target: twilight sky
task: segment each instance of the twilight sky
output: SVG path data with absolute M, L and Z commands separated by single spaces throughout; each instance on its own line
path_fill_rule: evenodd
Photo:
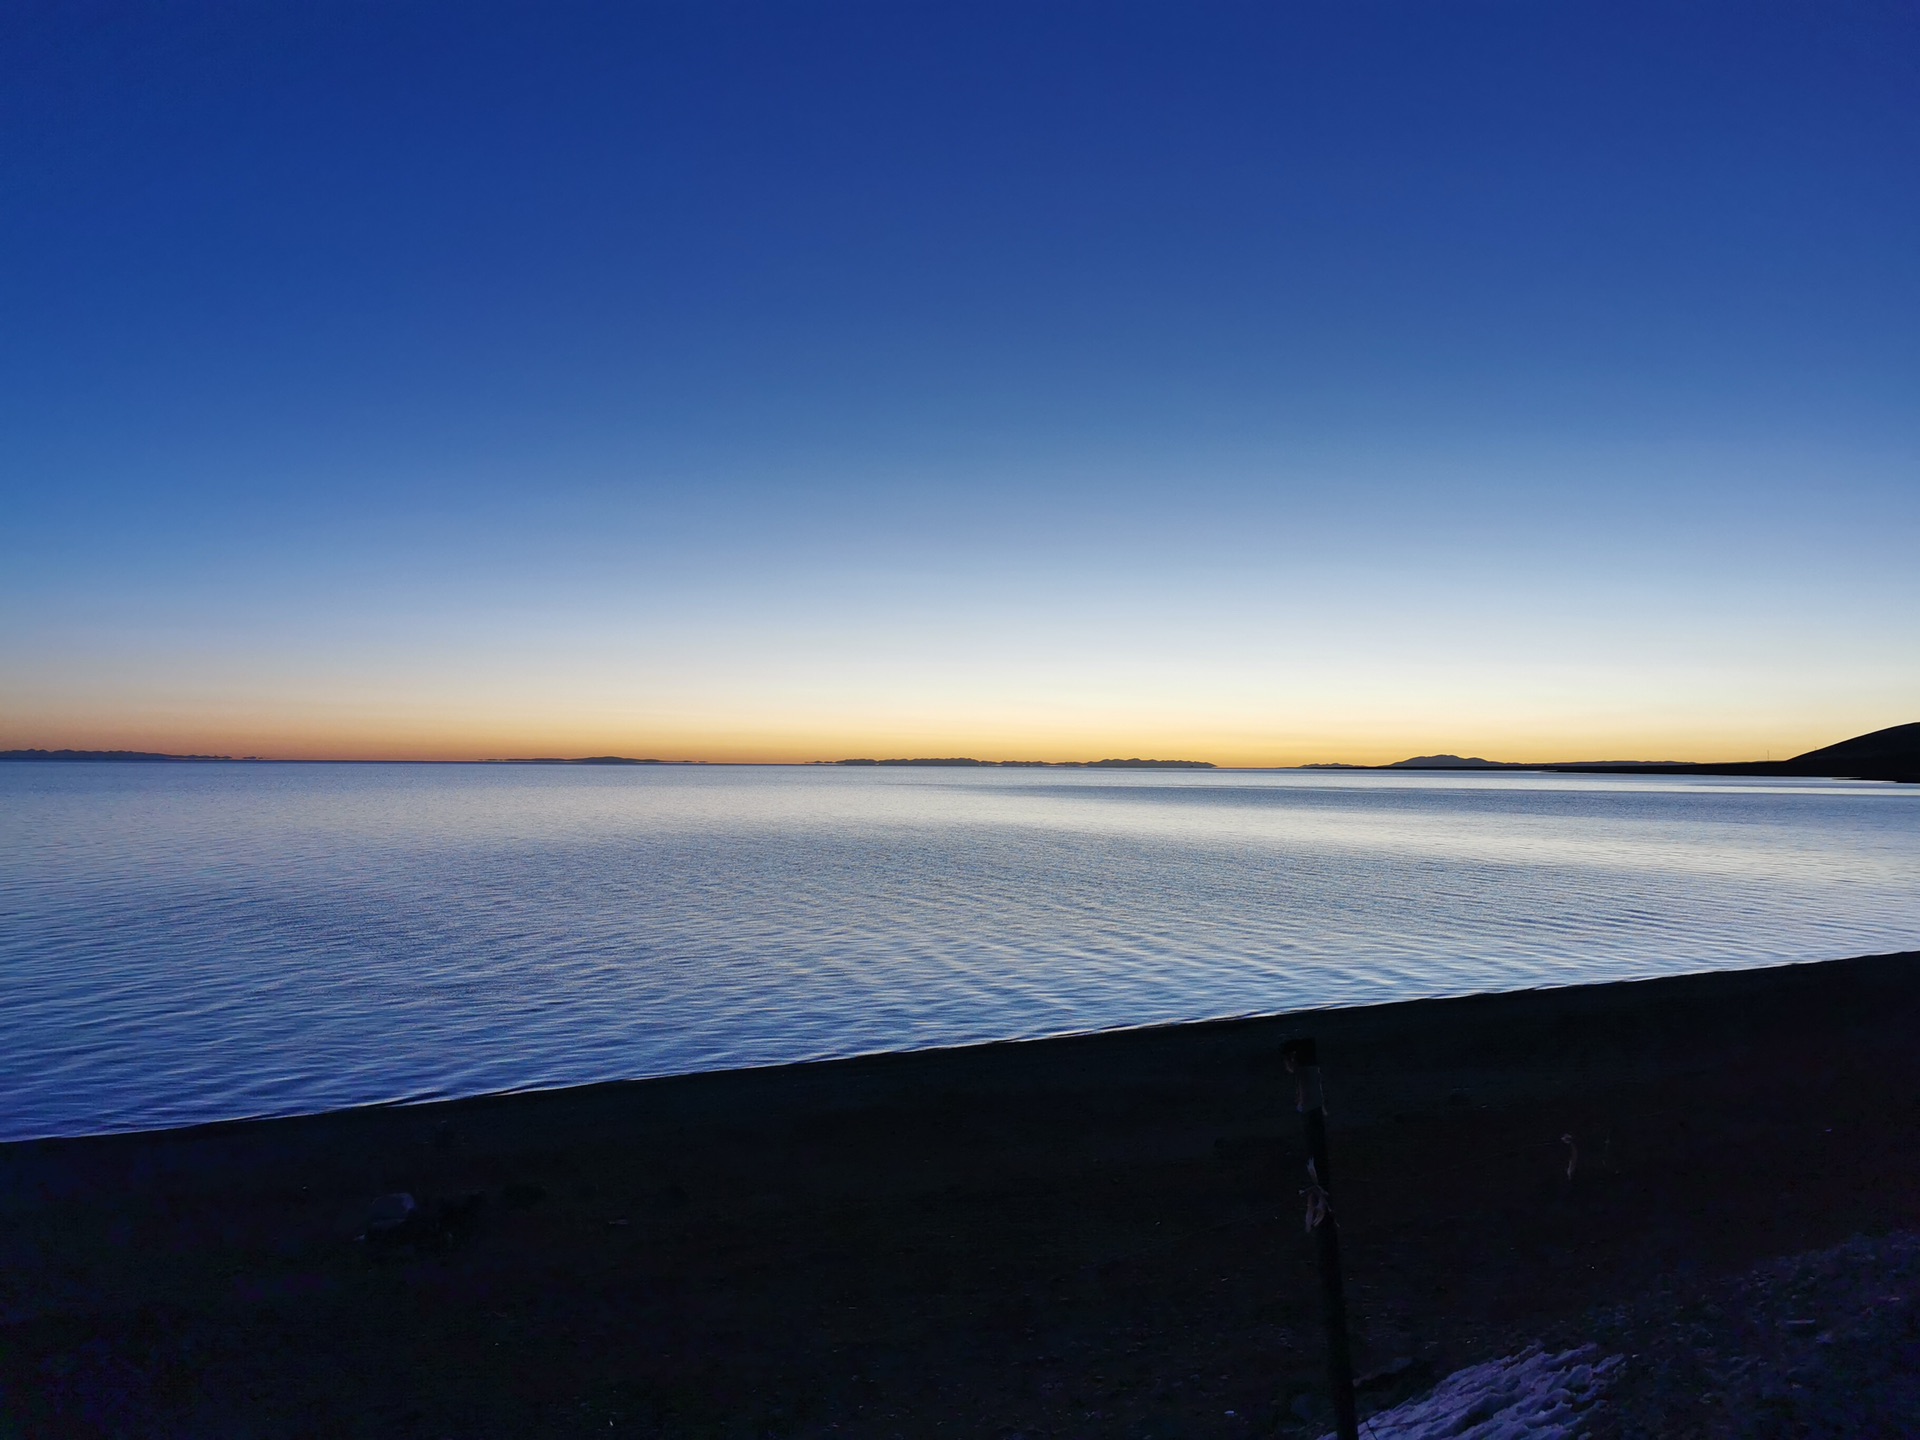
M 0 10 L 0 743 L 351 757 L 604 753 L 732 759 L 959 753 L 1001 757 L 1177 756 L 1256 764 L 1458 751 L 1515 759 L 1775 757 L 1920 715 L 1920 11 L 1911 4 L 1331 3 L 247 4 L 21 4 Z

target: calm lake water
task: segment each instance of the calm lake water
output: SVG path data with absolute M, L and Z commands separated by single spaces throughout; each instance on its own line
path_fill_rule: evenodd
M 0 766 L 0 1138 L 82 1133 L 1220 1016 L 1806 960 L 1920 947 L 1920 789 L 1840 782 L 1315 772 L 1113 772 L 720 767 L 619 768 L 11 763 Z

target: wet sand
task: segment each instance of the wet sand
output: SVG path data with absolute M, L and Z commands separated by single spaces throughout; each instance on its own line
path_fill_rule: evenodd
M 1276 1052 L 1287 1035 L 1315 1034 L 1326 1062 L 1335 1178 L 1361 1371 L 1400 1367 L 1368 1393 L 1371 1404 L 1667 1282 L 1734 1274 L 1762 1260 L 1920 1223 L 1920 953 L 1762 971 L 1378 1007 L 90 1139 L 0 1146 L 0 1435 L 278 1436 L 797 1435 L 1307 1435 L 1323 1360 L 1311 1250 L 1301 1227 L 1301 1139 Z M 372 1248 L 360 1236 L 375 1196 L 406 1190 L 427 1218 L 404 1243 Z M 1581 1154 L 1571 1183 L 1564 1133 Z

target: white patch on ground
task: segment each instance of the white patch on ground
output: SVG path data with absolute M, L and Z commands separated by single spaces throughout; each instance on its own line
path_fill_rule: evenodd
M 1359 1432 L 1376 1440 L 1569 1440 L 1623 1358 L 1617 1355 L 1595 1362 L 1592 1344 L 1552 1355 L 1537 1346 L 1507 1358 L 1464 1369 L 1446 1378 L 1428 1395 L 1362 1421 Z

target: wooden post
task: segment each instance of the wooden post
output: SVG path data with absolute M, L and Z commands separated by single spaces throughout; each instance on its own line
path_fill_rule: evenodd
M 1309 1037 L 1287 1041 L 1282 1051 L 1287 1070 L 1296 1077 L 1298 1110 L 1301 1115 L 1308 1156 L 1307 1224 L 1317 1243 L 1324 1321 L 1327 1334 L 1329 1381 L 1338 1440 L 1358 1440 L 1358 1426 L 1339 1252 L 1337 1222 L 1331 1200 L 1332 1182 L 1327 1146 L 1323 1088 L 1315 1041 Z

